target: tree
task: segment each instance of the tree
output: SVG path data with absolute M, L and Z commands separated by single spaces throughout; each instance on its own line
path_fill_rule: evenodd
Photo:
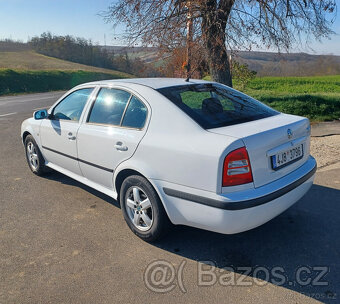
M 163 63 L 159 67 L 161 74 L 167 77 L 175 77 L 186 78 L 189 72 L 191 78 L 202 78 L 209 75 L 209 68 L 205 59 L 204 53 L 200 44 L 194 41 L 190 44 L 190 61 L 188 64 L 188 52 L 187 48 L 183 47 L 179 47 L 172 50 L 171 53 L 159 54 L 159 59 Z
M 242 64 L 236 61 L 232 61 L 232 76 L 238 80 L 240 84 L 241 90 L 244 90 L 247 85 L 251 80 L 255 78 L 256 74 L 257 74 L 256 71 L 250 70 L 247 64 Z
M 188 17 L 188 8 L 190 8 L 190 18 L 193 23 L 193 39 L 201 41 L 213 80 L 230 85 L 232 84 L 227 48 L 231 50 L 240 49 L 251 49 L 258 46 L 288 51 L 292 46 L 306 42 L 307 44 L 314 38 L 319 40 L 332 34 L 331 26 L 336 14 L 336 0 L 189 0 L 119 0 L 110 6 L 104 15 L 107 21 L 117 25 L 122 23 L 126 25 L 126 36 L 131 44 L 141 44 L 156 46 L 161 49 L 169 51 L 179 47 L 184 47 Z

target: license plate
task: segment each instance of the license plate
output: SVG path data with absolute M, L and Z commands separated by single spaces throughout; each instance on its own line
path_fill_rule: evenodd
M 304 153 L 303 148 L 303 144 L 301 144 L 296 146 L 280 152 L 272 156 L 271 157 L 272 169 L 277 170 L 298 160 L 302 158 Z

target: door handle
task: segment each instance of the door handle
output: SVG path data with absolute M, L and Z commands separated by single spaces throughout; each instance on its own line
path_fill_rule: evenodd
M 76 138 L 76 136 L 73 136 L 72 132 L 69 132 L 67 136 L 69 140 L 75 140 Z
M 117 149 L 115 150 L 122 151 L 127 151 L 128 149 L 128 147 L 124 145 L 123 144 L 122 142 L 118 142 L 113 146 Z

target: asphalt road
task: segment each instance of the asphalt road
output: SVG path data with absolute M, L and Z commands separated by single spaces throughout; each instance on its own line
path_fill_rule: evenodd
M 62 92 L 0 98 L 0 303 L 163 303 L 312 303 L 315 299 L 329 303 L 340 303 L 340 168 L 335 166 L 317 173 L 315 184 L 307 195 L 286 212 L 263 226 L 247 232 L 235 235 L 223 235 L 186 227 L 174 227 L 166 239 L 156 244 L 145 243 L 131 233 L 124 221 L 119 206 L 114 200 L 67 177 L 55 172 L 43 177 L 34 176 L 27 166 L 19 134 L 21 121 L 32 115 L 33 110 L 51 105 Z M 212 269 L 209 265 L 213 263 L 216 267 Z

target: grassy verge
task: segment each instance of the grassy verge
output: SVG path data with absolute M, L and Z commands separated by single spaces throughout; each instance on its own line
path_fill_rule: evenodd
M 67 90 L 79 84 L 86 82 L 107 79 L 124 78 L 125 75 L 118 75 L 105 73 L 86 71 L 25 71 L 5 69 L 0 70 L 0 95 L 21 93 L 44 92 L 58 90 Z
M 298 115 L 306 116 L 313 121 L 328 121 L 340 118 L 340 75 L 334 76 L 310 77 L 270 77 L 256 78 L 252 80 L 244 91 L 247 94 L 282 112 Z M 237 81 L 235 81 L 235 88 L 239 87 Z
M 335 120 L 340 118 L 340 74 L 333 76 L 301 77 L 258 77 L 250 81 L 245 89 L 242 89 L 240 84 L 237 79 L 233 80 L 234 87 L 239 90 L 261 101 L 275 109 L 282 112 L 292 114 L 306 116 L 312 121 L 328 121 Z

